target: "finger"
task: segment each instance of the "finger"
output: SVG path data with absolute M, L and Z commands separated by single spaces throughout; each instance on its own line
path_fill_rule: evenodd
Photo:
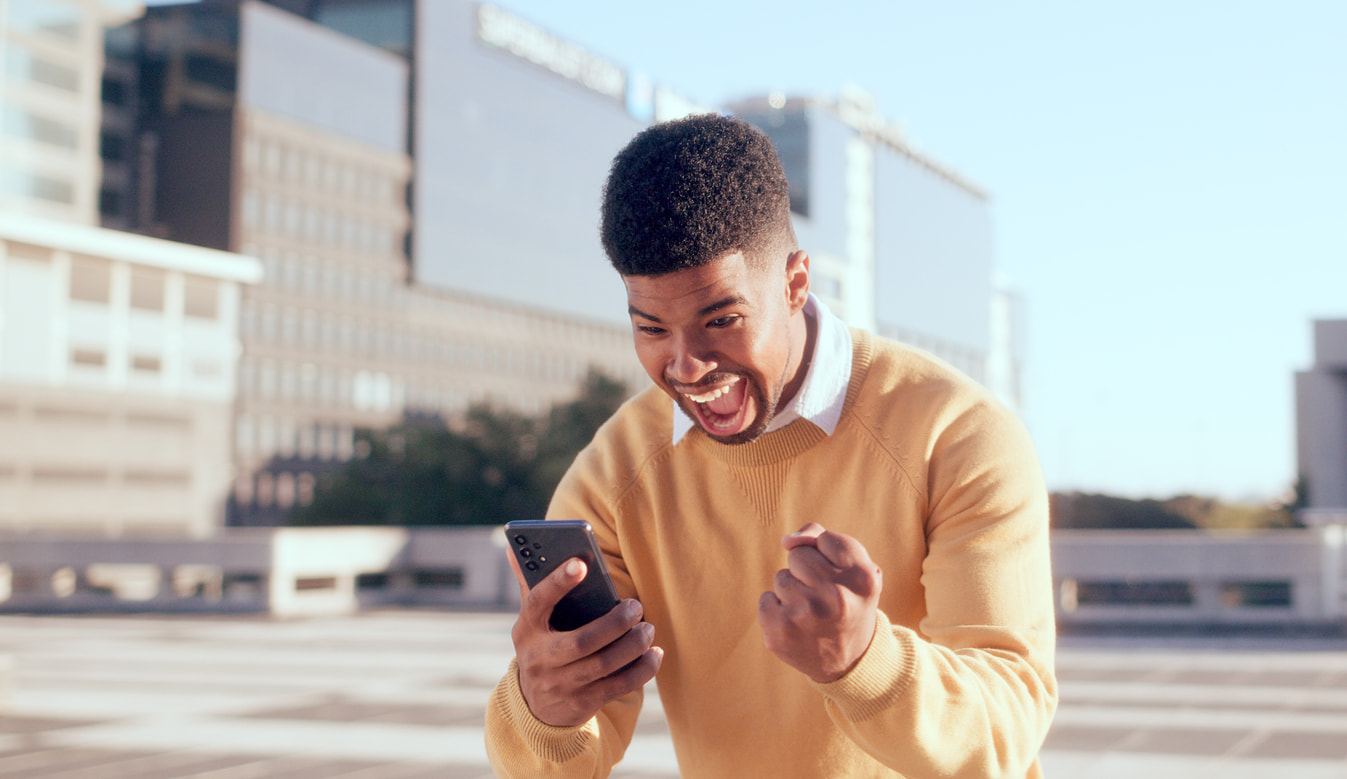
M 523 611 L 527 611 L 531 619 L 543 624 L 547 623 L 554 608 L 561 598 L 583 580 L 587 569 L 585 564 L 580 558 L 570 558 L 529 590 L 525 598 Z
M 870 566 L 870 559 L 863 545 L 856 538 L 843 534 L 829 531 L 820 535 L 815 546 L 827 561 L 838 568 L 866 567 Z
M 776 593 L 772 591 L 762 592 L 759 598 L 758 609 L 759 624 L 765 631 L 772 630 L 780 623 L 783 605 Z
M 641 622 L 594 654 L 588 656 L 573 665 L 573 669 L 577 674 L 576 681 L 582 685 L 612 675 L 639 659 L 653 644 L 655 628 L 649 623 Z
M 818 537 L 827 531 L 819 523 L 811 522 L 792 533 L 782 538 L 782 545 L 788 550 L 800 546 L 814 546 Z
M 596 654 L 628 633 L 640 623 L 643 613 L 641 604 L 634 599 L 628 599 L 621 602 L 606 614 L 567 634 L 567 638 L 571 642 L 572 654 L 576 657 L 585 657 Z
M 606 700 L 613 700 L 642 687 L 654 678 L 663 661 L 665 651 L 661 648 L 652 646 L 634 660 L 618 671 L 602 679 L 594 684 L 601 696 Z
M 790 573 L 804 585 L 811 588 L 820 588 L 832 585 L 838 581 L 841 570 L 824 556 L 820 550 L 814 547 L 797 547 L 790 550 L 787 555 L 787 567 Z

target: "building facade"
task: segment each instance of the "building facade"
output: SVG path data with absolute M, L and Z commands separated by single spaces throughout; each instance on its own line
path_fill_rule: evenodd
M 91 227 L 28 216 L 0 214 L 0 529 L 29 533 L 80 534 L 108 537 L 156 535 L 203 537 L 219 528 L 232 474 L 228 453 L 234 395 L 240 287 L 258 281 L 262 268 L 251 258 Z
M 0 211 L 96 225 L 100 174 L 100 88 L 103 65 L 103 26 L 119 18 L 115 10 L 101 0 L 0 0 L 0 142 Z
M 644 378 L 631 352 L 627 327 L 455 286 L 419 283 L 408 253 L 413 228 L 408 194 L 418 180 L 407 148 L 409 67 L 404 58 L 271 5 L 244 1 L 154 7 L 133 25 L 130 63 L 116 63 L 117 78 L 137 86 L 138 117 L 123 147 L 140 150 L 121 202 L 149 202 L 144 210 L 105 215 L 142 231 L 261 258 L 266 279 L 244 291 L 239 310 L 242 347 L 231 440 L 235 480 L 229 508 L 231 524 L 267 526 L 310 499 L 318 478 L 350 457 L 357 428 L 383 428 L 406 417 L 455 417 L 479 402 L 534 414 L 571 395 L 592 366 L 635 387 Z
M 811 253 L 813 289 L 848 323 L 927 350 L 986 385 L 1012 407 L 1019 407 L 1022 354 L 1022 305 L 1017 294 L 995 275 L 991 212 L 988 195 L 961 176 L 911 149 L 898 129 L 881 116 L 872 98 L 858 89 L 848 88 L 837 98 L 792 98 L 776 95 L 736 103 L 731 110 L 766 131 L 777 146 L 790 183 L 791 205 L 799 244 Z
M 1310 510 L 1335 510 L 1340 515 L 1347 515 L 1347 320 L 1320 320 L 1313 323 L 1314 362 L 1309 370 L 1297 373 L 1295 378 L 1298 470 L 1302 502 Z
M 108 137 L 100 131 L 106 26 L 128 18 L 130 4 L 75 0 L 0 0 L 0 327 L 0 529 L 32 533 L 70 533 L 103 536 L 204 536 L 219 527 L 232 473 L 227 453 L 235 389 L 240 289 L 260 279 L 260 264 L 246 257 L 99 228 L 100 183 L 105 177 L 101 156 L 109 153 Z
M 632 353 L 624 290 L 603 255 L 596 230 L 602 183 L 612 157 L 644 125 L 706 109 L 494 5 L 463 0 L 208 0 L 148 8 L 142 19 L 108 34 L 104 116 L 104 224 L 261 258 L 265 281 L 244 290 L 239 306 L 242 347 L 231 446 L 236 475 L 230 515 L 235 524 L 272 524 L 310 497 L 317 478 L 350 456 L 355 429 L 388 425 L 406 416 L 455 417 L 479 401 L 533 414 L 570 395 L 592 365 L 638 389 L 647 381 Z M 817 289 L 849 322 L 925 347 L 1015 401 L 1014 298 L 999 296 L 991 277 L 990 217 L 985 194 L 904 146 L 861 95 L 836 101 L 798 100 L 731 107 L 772 134 L 788 167 L 801 244 L 813 255 Z

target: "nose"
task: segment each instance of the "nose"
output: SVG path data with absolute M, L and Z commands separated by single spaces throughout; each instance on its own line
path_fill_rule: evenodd
M 672 382 L 682 385 L 694 385 L 716 369 L 717 364 L 706 345 L 701 339 L 690 337 L 683 337 L 676 340 L 667 368 L 668 377 Z

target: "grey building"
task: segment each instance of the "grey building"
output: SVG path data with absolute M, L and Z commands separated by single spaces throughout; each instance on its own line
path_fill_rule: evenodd
M 261 257 L 267 280 L 245 292 L 240 311 L 241 357 L 234 441 L 234 522 L 269 523 L 310 494 L 316 475 L 348 456 L 355 428 L 385 425 L 408 413 L 454 416 L 478 400 L 536 412 L 570 393 L 591 363 L 639 388 L 646 380 L 631 352 L 624 291 L 602 254 L 596 229 L 602 184 L 613 154 L 648 123 L 706 109 L 494 5 L 461 0 L 205 0 L 148 9 L 142 20 L 109 34 L 104 147 L 124 153 L 109 162 L 103 199 L 107 224 Z M 990 212 L 983 192 L 905 146 L 863 94 L 849 92 L 837 100 L 767 98 L 730 107 L 769 132 L 786 162 L 800 243 L 813 255 L 817 290 L 847 321 L 928 349 L 1018 403 L 1017 301 L 993 282 Z
M 1298 470 L 1302 500 L 1310 510 L 1335 510 L 1340 515 L 1347 514 L 1347 320 L 1320 320 L 1313 323 L 1314 362 L 1309 370 L 1297 373 L 1295 378 Z
M 414 163 L 408 152 L 410 67 L 396 46 L 384 50 L 269 4 L 245 0 L 153 7 L 129 29 L 110 34 L 131 64 L 119 62 L 108 75 L 135 89 L 136 119 L 124 147 L 135 150 L 123 200 L 137 206 L 107 217 L 135 229 L 209 247 L 234 249 L 262 259 L 266 280 L 245 292 L 239 311 L 240 357 L 232 441 L 235 476 L 229 515 L 232 524 L 274 524 L 291 508 L 310 499 L 318 476 L 351 456 L 355 429 L 384 427 L 408 415 L 454 417 L 477 401 L 534 413 L 571 394 L 591 365 L 635 386 L 643 375 L 630 351 L 627 328 L 501 295 L 487 297 L 464 285 L 418 283 L 409 254 Z M 512 237 L 526 231 L 501 227 L 499 234 Z M 501 264 L 493 254 L 479 264 Z
M 1022 304 L 1018 296 L 994 275 L 992 221 L 988 195 L 964 178 L 912 149 L 898 130 L 883 119 L 869 95 L 849 88 L 838 99 L 769 97 L 741 102 L 730 108 L 768 133 L 779 149 L 791 187 L 791 203 L 798 239 L 812 256 L 814 289 L 849 323 L 928 350 L 988 386 L 1013 407 L 1020 404 L 1019 376 L 1022 359 Z

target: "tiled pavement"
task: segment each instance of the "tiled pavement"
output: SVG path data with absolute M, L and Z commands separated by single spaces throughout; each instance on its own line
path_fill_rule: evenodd
M 8 689 L 0 685 L 0 777 L 378 777 L 488 777 L 480 730 L 484 700 L 508 661 L 510 615 L 393 611 L 338 618 L 286 622 L 247 618 L 69 617 L 0 617 L 0 657 L 9 657 Z M 1347 778 L 1347 639 L 1269 638 L 1064 638 L 1058 653 L 1063 702 L 1042 760 L 1048 776 L 1073 779 L 1233 777 Z M 652 689 L 635 741 L 616 778 L 665 779 L 678 774 Z

